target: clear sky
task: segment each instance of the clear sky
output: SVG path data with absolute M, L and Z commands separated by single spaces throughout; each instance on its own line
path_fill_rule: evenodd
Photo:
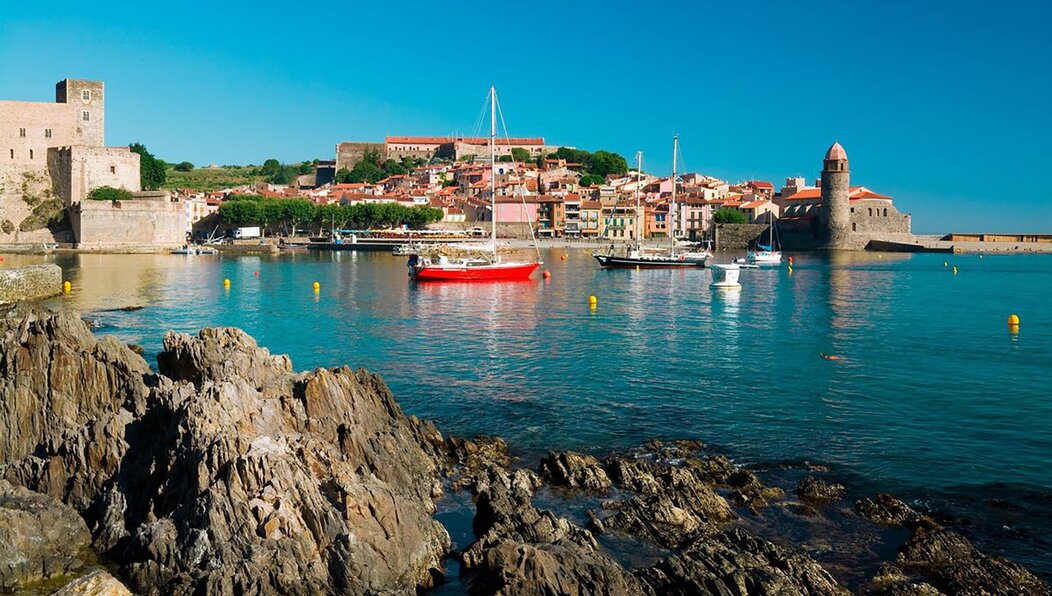
M 544 136 L 550 143 L 617 151 L 629 158 L 643 149 L 648 172 L 662 174 L 671 168 L 671 134 L 680 133 L 685 168 L 732 180 L 769 179 L 779 186 L 787 175 L 817 176 L 824 150 L 836 139 L 849 151 L 854 182 L 894 196 L 900 209 L 914 214 L 914 231 L 1052 231 L 1052 195 L 1046 176 L 1052 157 L 1052 3 L 1045 1 L 818 1 L 481 3 L 469 2 L 196 3 L 23 2 L 0 0 L 0 98 L 49 101 L 56 81 L 66 77 L 104 80 L 107 86 L 107 142 L 112 146 L 140 140 L 164 160 L 219 164 L 333 158 L 337 141 L 381 139 L 385 135 L 471 133 L 489 84 L 496 84 L 512 136 Z

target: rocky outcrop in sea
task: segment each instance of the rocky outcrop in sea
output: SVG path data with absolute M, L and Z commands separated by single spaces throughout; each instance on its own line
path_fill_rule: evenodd
M 296 373 L 287 356 L 272 355 L 239 329 L 205 329 L 196 336 L 167 333 L 155 370 L 135 350 L 111 337 L 96 337 L 76 314 L 19 307 L 0 320 L 0 589 L 41 592 L 43 584 L 72 593 L 213 594 L 414 594 L 446 581 L 444 561 L 455 558 L 466 579 L 462 588 L 474 594 L 932 594 L 1050 594 L 1049 586 L 1021 566 L 979 551 L 964 536 L 905 503 L 886 495 L 845 502 L 845 489 L 813 469 L 793 487 L 784 488 L 696 442 L 648 443 L 633 451 L 602 456 L 552 451 L 534 465 L 516 459 L 499 437 L 444 437 L 433 424 L 405 415 L 381 379 L 360 369 L 338 368 Z M 790 517 L 827 530 L 839 540 L 891 545 L 887 556 L 870 553 L 846 562 L 762 520 Z M 471 541 L 455 546 L 435 516 L 437 498 L 449 491 L 469 491 L 474 504 Z

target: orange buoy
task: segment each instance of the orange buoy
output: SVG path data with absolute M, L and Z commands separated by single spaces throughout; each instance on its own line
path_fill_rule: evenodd
M 551 275 L 550 271 L 546 270 L 545 270 L 542 275 L 543 279 L 550 279 L 551 277 Z

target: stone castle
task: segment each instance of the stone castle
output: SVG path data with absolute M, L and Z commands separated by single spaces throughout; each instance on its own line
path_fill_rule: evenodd
M 125 147 L 105 147 L 105 85 L 100 81 L 66 79 L 56 83 L 55 102 L 39 102 L 0 100 L 0 244 L 22 244 L 64 242 L 90 247 L 121 245 L 179 244 L 183 238 L 169 230 L 169 211 L 175 211 L 165 193 L 140 193 L 140 156 Z M 136 193 L 136 198 L 153 202 L 133 205 L 123 210 L 121 204 L 83 202 L 90 191 L 101 186 L 123 188 Z M 153 213 L 157 216 L 133 217 L 132 211 L 142 214 Z

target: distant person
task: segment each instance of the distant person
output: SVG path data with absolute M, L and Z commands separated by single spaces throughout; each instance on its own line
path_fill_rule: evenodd
M 836 355 L 820 352 L 820 357 L 825 360 L 836 361 L 843 360 L 843 357 Z

